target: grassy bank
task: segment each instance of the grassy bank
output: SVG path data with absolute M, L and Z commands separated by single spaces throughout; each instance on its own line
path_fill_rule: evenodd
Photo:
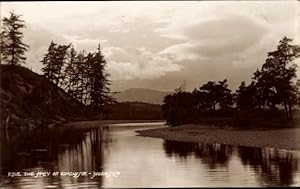
M 235 110 L 229 111 L 224 111 L 220 110 L 213 112 L 198 113 L 193 115 L 184 122 L 178 125 L 186 124 L 213 125 L 221 127 L 233 127 L 239 129 L 270 129 L 291 128 L 295 128 L 300 126 L 300 110 L 294 110 L 293 112 L 294 118 L 291 120 L 287 120 L 283 110 L 274 110 L 272 111 L 268 110 L 264 110 L 254 109 L 256 110 L 240 111 Z M 179 126 L 177 125 L 170 125 L 171 126 Z

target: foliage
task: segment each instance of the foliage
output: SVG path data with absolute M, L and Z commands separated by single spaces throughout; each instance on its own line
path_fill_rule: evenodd
M 245 81 L 241 82 L 239 87 L 233 95 L 228 87 L 226 79 L 222 81 L 209 81 L 197 89 L 194 89 L 193 92 L 186 92 L 182 90 L 183 87 L 176 89 L 174 94 L 168 95 L 164 98 L 164 103 L 162 107 L 163 114 L 169 124 L 176 125 L 199 120 L 201 116 L 207 117 L 211 115 L 215 117 L 219 117 L 231 115 L 232 118 L 237 116 L 237 120 L 240 119 L 238 115 L 247 114 L 250 112 L 263 112 L 268 111 L 271 115 L 279 117 L 278 110 L 279 105 L 283 106 L 286 114 L 286 119 L 293 119 L 292 109 L 296 104 L 300 105 L 300 81 L 295 82 L 297 78 L 296 73 L 297 66 L 294 61 L 300 54 L 300 50 L 299 46 L 291 44 L 292 40 L 284 36 L 279 42 L 276 50 L 268 53 L 267 58 L 261 69 L 257 69 L 250 84 L 246 85 Z M 235 113 L 232 112 L 235 106 Z M 263 115 L 267 115 L 265 112 Z
M 296 71 L 297 65 L 292 61 L 300 55 L 299 46 L 295 45 L 291 45 L 292 40 L 286 37 L 284 37 L 279 43 L 277 50 L 268 53 L 268 56 L 265 63 L 263 64 L 261 69 L 256 71 L 253 78 L 256 83 L 257 89 L 261 95 L 261 106 L 264 107 L 266 106 L 272 109 L 276 108 L 276 105 L 280 104 L 284 106 L 286 113 L 287 119 L 292 119 L 292 108 L 296 103 L 296 99 L 297 97 L 295 80 L 296 78 Z
M 1 32 L 1 46 L 1 55 L 0 59 L 1 63 L 7 63 L 14 66 L 23 63 L 25 63 L 26 58 L 24 53 L 28 50 L 29 46 L 22 42 L 23 36 L 23 32 L 22 34 L 21 29 L 25 28 L 25 25 L 24 20 L 20 19 L 21 15 L 18 15 L 12 12 L 10 12 L 10 16 L 8 18 L 6 17 L 3 18 L 2 21 L 3 22 Z
M 93 54 L 89 54 L 88 57 L 89 57 L 87 62 L 89 67 L 88 80 L 89 80 L 90 90 L 90 105 L 93 111 L 99 112 L 103 110 L 104 106 L 113 102 L 113 100 L 111 96 L 110 95 L 110 90 L 108 86 L 110 85 L 108 78 L 110 75 L 106 72 L 105 71 L 106 62 L 102 53 L 99 45 L 96 52 Z
M 252 109 L 257 108 L 257 107 L 259 104 L 259 97 L 258 92 L 256 86 L 254 82 L 251 82 L 251 84 L 247 86 L 246 85 L 245 81 L 242 81 L 238 89 L 236 91 L 234 95 L 234 99 L 238 109 Z
M 167 119 L 167 123 L 173 125 L 177 125 L 189 122 L 197 117 L 200 113 L 207 112 L 211 112 L 215 114 L 217 110 L 217 104 L 222 109 L 228 109 L 233 103 L 231 91 L 228 87 L 226 78 L 225 80 L 216 82 L 209 82 L 203 85 L 198 89 L 194 89 L 193 93 L 189 92 L 182 91 L 182 86 L 175 90 L 174 94 L 167 95 L 164 99 L 164 103 L 162 106 L 163 116 Z
M 164 105 L 163 103 L 162 108 L 163 116 L 167 119 L 167 123 L 173 125 L 177 125 L 185 123 L 190 121 L 193 117 L 194 111 L 195 113 L 196 102 L 194 97 L 192 93 L 181 91 L 177 91 L 173 94 L 172 94 L 165 96 L 164 101 Z
M 53 42 L 52 41 L 42 61 L 43 66 L 44 66 L 42 70 L 47 78 L 55 84 L 63 89 L 76 99 L 89 107 L 94 112 L 102 113 L 106 110 L 104 108 L 106 104 L 114 103 L 114 99 L 110 95 L 110 88 L 109 90 L 110 81 L 108 80 L 109 74 L 105 71 L 106 61 L 102 53 L 99 45 L 96 52 L 92 52 L 86 53 L 85 51 L 77 52 L 71 44 L 67 45 L 59 45 Z
M 42 70 L 45 76 L 46 77 L 55 84 L 59 86 L 61 85 L 64 78 L 63 79 L 62 69 L 66 62 L 68 50 L 70 47 L 70 45 L 58 45 L 52 41 L 48 49 L 48 51 L 46 55 L 45 53 L 43 60 L 41 61 L 44 67 L 43 66 Z
M 216 106 L 219 105 L 221 109 L 222 108 L 226 108 L 225 109 L 233 105 L 233 98 L 231 92 L 231 91 L 228 87 L 226 78 L 222 81 L 214 82 L 210 81 L 203 85 L 199 88 L 199 91 L 195 90 L 194 89 L 194 93 L 198 93 L 198 97 L 204 97 L 205 101 L 201 100 L 203 101 L 201 102 L 205 104 L 198 104 L 201 106 L 207 107 L 211 110 L 216 110 Z

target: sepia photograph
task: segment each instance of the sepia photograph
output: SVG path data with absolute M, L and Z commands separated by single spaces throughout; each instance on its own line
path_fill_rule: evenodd
M 300 0 L 232 1 L 204 0 L 200 1 L 0 1 L 0 181 L 0 189 L 47 188 L 127 188 L 276 187 L 300 187 Z

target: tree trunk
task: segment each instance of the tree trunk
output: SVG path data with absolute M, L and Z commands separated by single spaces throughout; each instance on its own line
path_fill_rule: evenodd
M 289 119 L 290 119 L 289 111 L 288 106 L 286 102 L 286 99 L 284 102 L 284 108 L 287 121 Z
M 290 105 L 289 107 L 289 112 L 290 120 L 293 120 L 292 109 Z
M 11 64 L 13 67 L 14 63 L 14 59 L 15 55 L 13 54 L 15 54 L 14 50 L 15 52 L 14 48 L 14 44 L 12 48 L 12 53 Z
M 288 100 L 288 105 L 289 119 L 292 120 L 293 120 L 292 110 L 292 106 L 290 100 Z
M 286 119 L 289 119 L 289 114 L 287 104 L 285 99 L 284 104 L 286 116 Z

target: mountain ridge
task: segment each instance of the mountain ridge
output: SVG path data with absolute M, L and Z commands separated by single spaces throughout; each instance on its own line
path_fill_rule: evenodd
M 140 88 L 130 88 L 123 91 L 114 94 L 114 99 L 115 97 L 118 102 L 141 102 L 153 104 L 159 104 L 159 105 L 163 104 L 163 100 L 165 96 L 172 93 L 171 91 L 162 91 L 154 89 Z

